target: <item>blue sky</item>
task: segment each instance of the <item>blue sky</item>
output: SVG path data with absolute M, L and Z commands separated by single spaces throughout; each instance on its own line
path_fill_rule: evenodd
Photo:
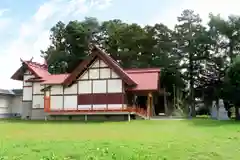
M 205 22 L 207 21 L 208 13 L 212 12 L 216 14 L 220 12 L 222 16 L 226 17 L 230 14 L 240 14 L 238 7 L 240 3 L 238 0 L 230 0 L 226 1 L 216 0 L 1 0 L 0 3 L 0 60 L 1 60 L 0 67 L 1 79 L 0 88 L 10 89 L 13 88 L 21 88 L 23 83 L 11 80 L 10 77 L 20 65 L 20 58 L 27 59 L 34 57 L 34 61 L 42 62 L 43 61 L 40 57 L 40 50 L 44 50 L 49 44 L 49 30 L 57 21 L 61 20 L 67 23 L 70 20 L 81 20 L 87 16 L 97 17 L 99 20 L 120 19 L 129 23 L 134 22 L 142 25 L 158 23 L 163 23 L 172 28 L 176 22 L 176 17 L 180 14 L 183 9 L 193 9 L 198 12 Z

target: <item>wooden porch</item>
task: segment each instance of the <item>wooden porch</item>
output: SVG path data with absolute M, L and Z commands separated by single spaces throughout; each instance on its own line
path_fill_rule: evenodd
M 168 109 L 167 106 L 166 97 L 166 93 L 164 92 L 127 92 L 125 96 L 126 102 L 127 105 L 119 109 L 110 109 L 106 108 L 102 109 L 92 109 L 94 108 L 82 110 L 84 109 L 65 110 L 61 109 L 62 110 L 51 110 L 50 103 L 50 98 L 45 96 L 44 101 L 44 110 L 47 114 L 52 116 L 57 115 L 64 115 L 68 116 L 73 115 L 130 115 L 136 115 L 145 119 L 150 119 L 150 118 L 158 116 L 157 114 L 156 116 L 156 107 L 160 107 L 164 108 L 164 113 L 162 114 L 166 115 Z M 156 103 L 158 100 L 160 95 L 164 97 L 164 104 L 160 104 Z M 141 103 L 141 97 L 145 97 L 146 101 L 146 102 Z

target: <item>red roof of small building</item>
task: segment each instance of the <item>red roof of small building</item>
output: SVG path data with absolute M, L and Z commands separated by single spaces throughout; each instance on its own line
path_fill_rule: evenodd
M 44 81 L 43 80 L 42 84 L 54 85 L 52 84 L 63 84 L 66 79 L 70 74 L 54 74 L 56 75 L 51 75 L 44 78 L 43 77 Z
M 130 88 L 127 90 L 132 91 L 142 91 L 146 90 L 150 91 L 155 90 L 159 90 L 159 85 L 160 69 L 148 68 L 144 69 L 131 69 L 125 70 L 130 77 L 137 83 L 136 87 Z
M 81 63 L 76 68 L 72 73 L 68 74 L 50 74 L 48 71 L 47 65 L 45 64 L 40 64 L 35 62 L 29 61 L 25 61 L 21 60 L 23 64 L 25 64 L 30 71 L 37 77 L 28 80 L 31 81 L 35 81 L 42 82 L 42 84 L 46 84 L 50 85 L 57 84 L 69 85 L 74 82 L 77 78 L 77 77 L 81 75 L 93 61 L 96 57 L 101 59 L 112 68 L 129 87 L 128 90 L 131 91 L 140 91 L 149 90 L 147 91 L 154 90 L 159 90 L 159 81 L 160 69 L 158 68 L 133 69 L 122 69 L 118 63 L 114 60 L 106 53 L 101 50 L 101 49 L 94 45 L 92 51 L 92 52 L 88 58 Z M 17 80 L 23 80 L 23 75 L 25 71 L 24 67 L 22 66 L 13 74 L 12 79 Z

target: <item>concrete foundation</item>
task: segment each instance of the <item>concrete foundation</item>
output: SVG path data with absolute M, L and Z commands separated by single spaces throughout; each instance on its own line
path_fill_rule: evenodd
M 44 120 L 46 115 L 46 112 L 45 114 L 44 109 L 40 108 L 35 108 L 37 109 L 32 109 L 31 114 L 31 119 L 34 120 Z
M 32 102 L 28 102 L 24 101 L 22 103 L 22 108 L 21 119 L 30 119 L 31 118 L 32 108 Z

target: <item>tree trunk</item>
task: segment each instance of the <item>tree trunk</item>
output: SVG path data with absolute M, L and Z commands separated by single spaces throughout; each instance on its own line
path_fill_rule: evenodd
M 240 120 L 239 107 L 239 105 L 235 105 L 235 120 Z
M 194 89 L 194 78 L 193 76 L 194 68 L 193 55 L 191 47 L 192 49 L 192 26 L 190 21 L 189 23 L 189 32 L 190 36 L 189 43 L 189 66 L 190 82 L 190 99 L 191 111 L 191 115 L 192 117 L 196 117 L 195 104 Z

